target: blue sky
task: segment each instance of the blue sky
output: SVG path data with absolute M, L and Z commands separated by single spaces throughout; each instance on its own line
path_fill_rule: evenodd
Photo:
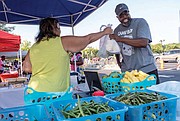
M 105 25 L 109 24 L 109 23 L 113 25 L 113 30 L 119 23 L 119 22 L 116 17 L 114 10 L 117 4 L 122 3 L 124 3 L 128 5 L 131 16 L 131 17 L 136 18 L 144 18 L 148 22 L 151 31 L 153 44 L 159 43 L 160 40 L 165 40 L 164 44 L 171 43 L 178 43 L 179 36 L 178 33 L 178 28 L 180 25 L 180 19 L 179 15 L 180 7 L 180 0 L 110 0 L 107 2 L 100 8 L 94 12 L 82 21 L 77 25 L 76 25 L 74 29 L 75 31 L 75 35 L 85 35 L 92 32 L 96 32 L 99 31 L 101 25 Z M 38 32 L 38 26 L 34 25 L 9 25 L 11 26 L 15 26 L 15 31 L 14 29 L 13 33 L 21 36 L 22 40 L 27 40 L 32 42 L 32 43 L 36 42 L 34 40 Z M 72 35 L 72 29 L 68 27 L 61 27 L 61 35 Z M 97 41 L 89 46 L 98 47 L 99 41 Z

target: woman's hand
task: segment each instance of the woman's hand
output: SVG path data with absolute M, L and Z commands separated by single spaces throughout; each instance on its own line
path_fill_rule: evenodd
M 113 31 L 111 27 L 108 27 L 104 29 L 103 31 L 107 36 L 107 34 L 111 34 Z

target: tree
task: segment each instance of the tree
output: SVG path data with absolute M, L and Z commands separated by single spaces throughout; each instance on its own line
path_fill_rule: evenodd
M 21 50 L 25 51 L 29 50 L 31 46 L 31 42 L 26 40 L 24 40 L 21 44 Z
M 88 47 L 82 51 L 83 54 L 83 58 L 86 58 L 91 59 L 95 57 L 97 57 L 97 55 L 98 49 L 92 48 L 93 47 Z
M 161 44 L 160 43 L 158 44 L 151 45 L 151 46 L 153 53 L 159 53 L 159 54 L 163 52 L 163 51 L 167 52 L 168 51 L 172 49 L 180 49 L 180 44 L 178 43 L 164 44 L 163 47 L 164 45 L 164 50 L 163 49 Z
M 11 32 L 16 28 L 14 27 L 7 27 L 6 24 L 0 23 L 0 30 L 2 30 L 7 32 Z
M 151 46 L 153 53 L 162 53 L 163 51 L 162 45 L 160 44 L 154 44 L 156 45 L 151 45 Z

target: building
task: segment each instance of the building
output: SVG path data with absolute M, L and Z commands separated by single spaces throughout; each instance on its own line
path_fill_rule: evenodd
M 179 12 L 179 29 L 178 33 L 179 37 L 178 43 L 180 43 L 180 9 Z
M 180 26 L 179 28 L 179 34 L 178 32 L 179 36 L 179 40 L 178 43 L 180 43 Z

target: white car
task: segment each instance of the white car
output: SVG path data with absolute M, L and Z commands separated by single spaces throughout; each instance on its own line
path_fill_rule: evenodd
M 172 61 L 177 62 L 178 60 L 179 58 L 180 60 L 180 49 L 174 49 L 172 50 L 171 50 L 167 52 L 166 52 L 162 55 L 159 56 L 155 56 L 156 61 L 160 61 L 158 60 L 163 59 L 164 62 L 168 62 Z

